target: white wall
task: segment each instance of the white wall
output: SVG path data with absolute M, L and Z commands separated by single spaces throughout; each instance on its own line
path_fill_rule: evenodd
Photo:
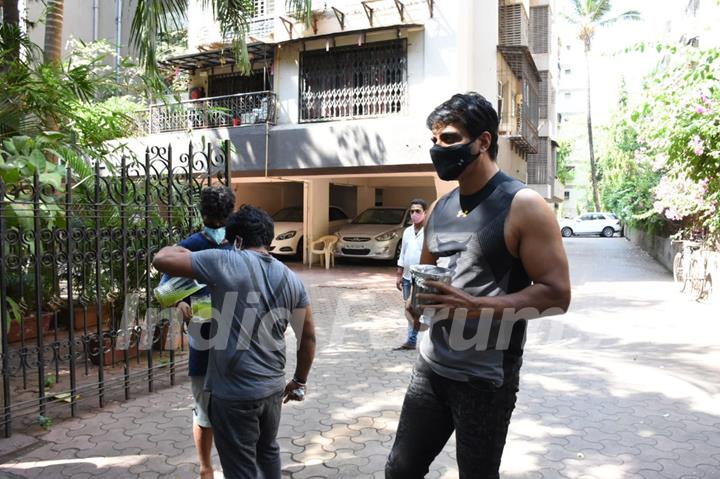
M 434 187 L 384 187 L 383 190 L 383 206 L 388 207 L 408 207 L 413 199 L 422 198 L 430 205 L 436 198 L 436 191 Z
M 424 20 L 424 30 L 412 31 L 401 30 L 400 37 L 407 39 L 408 67 L 408 103 L 407 116 L 412 122 L 412 128 L 425 128 L 424 120 L 433 108 L 457 92 L 477 91 L 495 103 L 497 86 L 496 50 L 498 37 L 498 14 L 496 2 L 489 8 L 473 0 L 435 1 L 434 18 Z M 275 70 L 275 86 L 280 106 L 278 124 L 297 123 L 298 117 L 299 65 L 300 43 L 283 45 L 277 52 Z M 397 38 L 396 31 L 368 34 L 365 43 L 382 41 Z M 308 39 L 304 44 L 305 51 L 326 49 L 326 41 Z M 352 45 L 357 43 L 357 35 L 348 35 L 336 38 L 336 46 Z M 357 27 L 367 28 L 367 20 L 363 15 Z M 328 22 L 319 24 L 328 30 L 334 23 Z M 337 31 L 337 21 L 333 19 Z M 320 27 L 318 34 L 324 33 Z
M 498 143 L 498 155 L 497 159 L 499 168 L 507 174 L 526 183 L 527 181 L 527 161 L 512 149 L 512 146 L 508 138 L 500 136 Z
M 93 42 L 93 0 L 64 0 L 63 42 L 63 55 L 68 54 L 67 45 L 70 38 L 76 38 L 88 42 Z M 98 0 L 98 39 L 107 39 L 111 44 L 116 45 L 116 0 Z M 43 1 L 32 0 L 27 2 L 27 17 L 30 22 L 35 22 L 35 27 L 29 30 L 30 39 L 41 47 L 44 43 L 45 27 L 44 21 L 46 8 Z M 122 19 L 121 56 L 128 56 L 129 32 L 136 6 L 137 0 L 123 0 Z

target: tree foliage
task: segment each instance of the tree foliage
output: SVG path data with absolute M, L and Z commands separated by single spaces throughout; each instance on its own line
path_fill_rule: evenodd
M 645 94 L 640 102 L 633 105 L 621 104 L 612 127 L 609 144 L 603 155 L 603 203 L 621 212 L 630 205 L 627 213 L 635 221 L 647 227 L 662 227 L 668 232 L 677 231 L 681 236 L 718 238 L 720 231 L 720 116 L 720 50 L 658 45 L 657 49 L 663 59 L 645 81 Z

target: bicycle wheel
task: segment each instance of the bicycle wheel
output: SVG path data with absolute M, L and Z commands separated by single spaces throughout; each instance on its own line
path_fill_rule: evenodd
M 714 305 L 717 301 L 717 292 L 713 290 L 713 275 L 709 274 L 706 277 L 704 285 L 704 299 L 709 303 Z
M 685 286 L 684 284 L 686 280 L 683 268 L 683 252 L 678 252 L 675 256 L 673 262 L 673 277 L 675 282 L 680 285 L 681 291 L 684 290 Z
M 691 262 L 689 270 L 690 292 L 692 298 L 697 301 L 702 297 L 706 277 L 702 262 L 699 258 L 693 258 Z

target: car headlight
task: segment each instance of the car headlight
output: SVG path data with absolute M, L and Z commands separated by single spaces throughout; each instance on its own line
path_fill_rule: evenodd
M 397 234 L 394 232 L 389 232 L 380 235 L 376 237 L 375 238 L 376 241 L 389 241 L 397 237 Z
M 284 233 L 277 236 L 276 239 L 276 240 L 281 241 L 286 240 L 292 238 L 296 235 L 297 232 L 295 231 L 290 231 L 285 233 Z

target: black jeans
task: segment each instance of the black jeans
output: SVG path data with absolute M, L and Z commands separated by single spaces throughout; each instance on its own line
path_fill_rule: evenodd
M 229 479 L 254 479 L 261 476 L 267 479 L 281 479 L 281 463 L 279 447 L 276 440 L 280 421 L 282 402 L 282 392 L 269 397 L 253 401 L 241 401 L 221 399 L 211 396 L 210 400 L 209 413 L 214 438 L 225 477 Z
M 502 387 L 497 387 L 485 381 L 458 382 L 440 376 L 433 372 L 421 357 L 416 364 L 404 401 L 395 441 L 386 465 L 385 474 L 386 479 L 413 479 L 425 477 L 433 460 L 441 451 L 452 433 L 456 433 L 456 449 L 460 478 L 488 479 L 499 478 L 499 469 L 511 415 L 514 408 L 518 389 L 518 375 L 508 379 Z

